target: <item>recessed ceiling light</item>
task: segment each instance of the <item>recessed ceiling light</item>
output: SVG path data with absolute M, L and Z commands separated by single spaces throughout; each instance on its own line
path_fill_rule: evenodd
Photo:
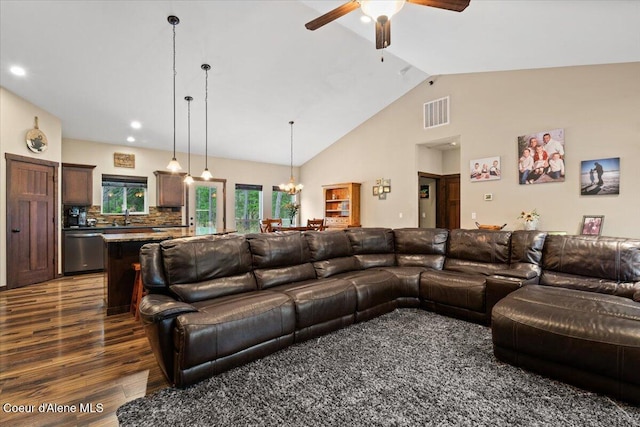
M 127 142 L 128 142 L 132 143 L 135 142 L 135 138 L 131 136 L 127 137 Z
M 361 22 L 365 23 L 369 23 L 373 21 L 372 20 L 369 16 L 365 15 L 362 15 L 360 18 Z
M 26 70 L 23 68 L 19 66 L 12 66 L 10 69 L 11 73 L 12 73 L 17 76 L 25 76 L 26 74 Z
M 131 127 L 135 129 L 140 129 L 141 127 L 141 123 L 138 121 L 132 121 L 131 123 Z
M 451 146 L 455 146 L 458 144 L 455 142 L 451 142 L 450 144 Z

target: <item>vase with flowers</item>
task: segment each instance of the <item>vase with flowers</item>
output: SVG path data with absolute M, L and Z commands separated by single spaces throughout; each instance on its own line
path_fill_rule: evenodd
M 528 212 L 522 211 L 520 215 L 516 218 L 524 220 L 524 230 L 536 230 L 538 222 L 540 215 L 534 208 L 532 211 Z
M 290 225 L 293 226 L 295 225 L 295 219 L 298 212 L 300 208 L 300 205 L 295 203 L 286 203 L 283 207 L 287 213 L 290 219 Z

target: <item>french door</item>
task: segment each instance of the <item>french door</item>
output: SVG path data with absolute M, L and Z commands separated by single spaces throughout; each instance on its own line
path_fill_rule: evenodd
M 196 235 L 210 234 L 223 232 L 226 228 L 226 180 L 196 180 L 188 187 L 188 224 L 194 231 Z

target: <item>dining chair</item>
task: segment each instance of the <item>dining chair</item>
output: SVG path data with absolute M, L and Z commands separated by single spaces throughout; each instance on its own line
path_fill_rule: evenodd
M 314 218 L 315 219 L 308 219 L 307 221 L 307 225 L 308 227 L 312 227 L 316 231 L 323 231 L 324 229 L 324 219 L 322 218 L 318 219 Z

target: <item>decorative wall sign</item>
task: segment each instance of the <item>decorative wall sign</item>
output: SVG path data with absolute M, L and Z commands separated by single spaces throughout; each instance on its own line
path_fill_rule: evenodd
M 581 195 L 618 195 L 620 183 L 620 157 L 615 158 L 611 158 L 581 161 L 581 174 L 580 178 L 581 186 Z
M 47 136 L 39 129 L 38 124 L 38 118 L 36 115 L 35 120 L 35 125 L 34 129 L 29 130 L 26 135 L 26 143 L 28 148 L 32 151 L 36 153 L 41 153 L 47 150 L 48 146 Z
M 117 153 L 117 151 L 114 155 L 114 167 L 131 168 L 135 168 L 135 154 Z
M 475 159 L 470 161 L 470 178 L 471 182 L 479 182 L 491 180 L 497 180 L 501 179 L 501 167 L 499 155 L 494 157 Z
M 565 181 L 565 150 L 564 129 L 553 129 L 555 130 L 544 131 L 518 136 L 518 163 L 519 183 L 522 185 Z

